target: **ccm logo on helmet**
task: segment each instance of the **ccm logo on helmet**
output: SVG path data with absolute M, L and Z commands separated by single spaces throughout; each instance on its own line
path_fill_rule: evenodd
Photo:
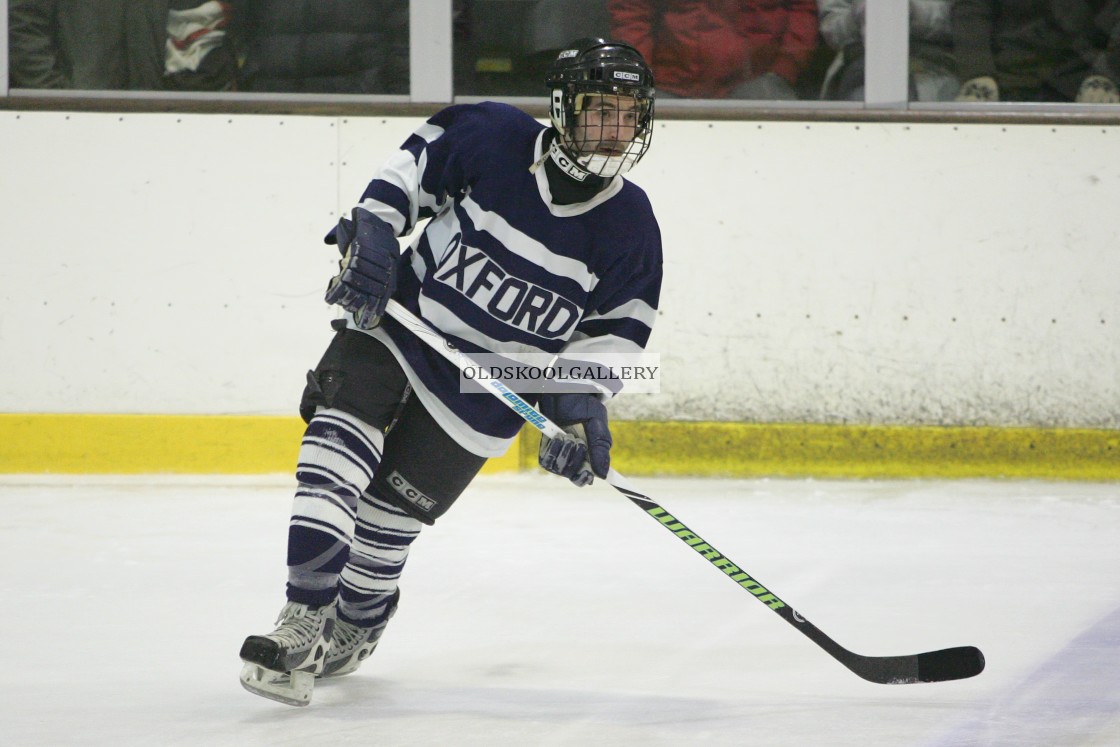
M 641 78 L 639 73 L 624 71 L 616 71 L 613 72 L 613 77 L 617 79 L 621 79 L 634 82 L 640 82 Z

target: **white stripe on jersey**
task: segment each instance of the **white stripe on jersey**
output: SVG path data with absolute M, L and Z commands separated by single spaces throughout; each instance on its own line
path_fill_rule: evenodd
M 419 219 L 419 209 L 428 208 L 438 215 L 445 207 L 445 203 L 440 203 L 435 196 L 424 191 L 421 186 L 421 179 L 427 164 L 427 150 L 421 153 L 419 163 L 415 160 L 411 152 L 406 150 L 400 150 L 393 154 L 384 164 L 378 174 L 378 178 L 400 189 L 409 197 L 410 213 L 407 217 L 407 226 L 404 217 L 394 207 L 369 197 L 364 200 L 359 205 L 392 226 L 395 234 L 400 236 L 408 230 L 414 229 Z
M 540 264 L 552 273 L 571 272 L 569 279 L 584 286 L 597 284 L 598 279 L 585 264 L 556 255 L 538 242 L 509 226 L 503 219 L 485 211 L 467 196 L 461 202 L 476 224 L 487 216 L 493 216 L 490 233 L 513 252 L 515 244 L 520 244 L 519 254 L 523 254 L 531 246 L 535 246 L 539 256 L 546 258 Z M 499 340 L 464 322 L 451 310 L 422 293 L 419 300 L 423 317 L 443 332 L 468 340 L 491 352 L 498 353 L 536 353 L 545 351 L 538 346 Z M 448 251 L 457 251 L 459 244 L 456 237 L 461 234 L 460 224 L 454 210 L 448 212 L 428 223 L 425 232 L 436 266 L 440 268 L 447 259 Z M 414 259 L 412 267 L 422 281 L 425 277 L 426 267 Z M 481 310 L 486 311 L 476 300 L 472 300 Z
M 643 354 L 645 349 L 628 339 L 609 335 L 590 337 L 584 333 L 576 331 L 558 357 L 566 361 L 598 365 L 606 369 L 613 369 L 619 364 L 619 354 Z M 601 398 L 605 401 L 616 395 L 619 391 L 613 391 L 599 381 L 589 380 L 586 382 L 592 384 L 599 390 Z
M 604 335 L 592 337 L 577 331 L 573 335 L 560 355 L 561 357 L 589 361 L 594 361 L 594 353 L 616 354 L 625 353 L 643 353 L 644 349 L 629 339 L 608 335 Z
M 489 233 L 511 252 L 555 275 L 572 280 L 588 291 L 594 288 L 599 279 L 588 268 L 584 262 L 572 259 L 553 253 L 551 249 L 513 227 L 498 214 L 485 210 L 467 195 L 459 203 L 476 227 Z
M 447 204 L 446 195 L 444 202 L 441 203 L 438 197 L 423 190 L 421 180 L 427 169 L 428 159 L 428 152 L 425 148 L 415 165 L 415 180 L 408 192 L 417 196 L 419 207 L 431 209 L 433 213 L 438 214 L 444 210 Z M 411 155 L 406 151 L 402 151 L 405 155 Z M 413 226 L 417 218 L 413 216 Z
M 396 235 L 400 236 L 406 227 L 405 219 L 396 209 L 389 205 L 371 198 L 367 198 L 357 205 L 364 209 L 391 226 Z
M 652 329 L 656 319 L 656 310 L 647 303 L 641 299 L 636 298 L 602 314 L 597 313 L 593 310 L 588 310 L 583 317 L 583 321 L 633 319 L 639 321 Z
M 442 136 L 446 132 L 444 128 L 433 124 L 430 122 L 426 122 L 414 131 L 415 135 L 430 143 Z
M 421 295 L 419 299 L 419 303 L 422 317 L 441 332 L 465 339 L 492 353 L 505 354 L 528 353 L 540 353 L 547 352 L 537 346 L 507 341 L 500 341 L 485 334 L 461 320 L 456 314 L 437 300 Z

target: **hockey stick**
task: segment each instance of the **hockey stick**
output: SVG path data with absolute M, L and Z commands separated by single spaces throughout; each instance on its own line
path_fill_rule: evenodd
M 841 646 L 649 497 L 634 489 L 613 467 L 605 480 L 735 582 L 776 613 L 859 677 L 878 684 L 905 684 L 953 680 L 973 677 L 983 671 L 985 662 L 982 652 L 974 646 L 957 647 L 910 655 L 877 657 L 857 654 Z M 460 368 L 472 367 L 474 373 L 485 370 L 459 351 L 422 320 L 394 300 L 390 300 L 387 313 L 417 336 L 422 341 Z M 564 431 L 497 379 L 490 379 L 480 375 L 472 378 L 544 435 L 552 438 L 564 436 Z

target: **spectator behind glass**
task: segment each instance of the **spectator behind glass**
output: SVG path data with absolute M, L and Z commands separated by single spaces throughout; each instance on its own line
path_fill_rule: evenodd
M 167 33 L 163 87 L 172 90 L 232 90 L 237 74 L 237 61 L 227 34 L 231 11 L 229 3 L 210 0 L 201 3 L 197 0 L 168 0 Z
M 817 6 L 814 0 L 615 0 L 608 0 L 612 36 L 637 48 L 653 68 L 659 98 L 721 98 L 787 100 L 796 99 L 795 87 L 817 48 Z
M 164 57 L 167 19 L 167 0 L 9 0 L 9 81 L 12 88 L 103 90 L 121 89 L 154 90 L 160 89 L 165 65 Z
M 952 0 L 909 0 L 909 99 L 915 101 L 952 101 L 960 88 L 954 69 L 950 15 Z M 825 79 L 821 94 L 822 99 L 863 101 L 864 97 L 865 60 L 863 38 L 866 0 L 820 0 L 820 31 L 823 38 L 837 53 Z
M 290 0 L 234 0 L 234 28 L 244 60 L 239 79 L 239 89 L 248 91 L 315 93 L 407 94 L 409 90 L 409 0 L 316 0 L 312 2 L 294 2 Z
M 1001 2 L 997 0 L 955 0 L 952 21 L 955 54 L 963 84 L 957 101 L 999 101 L 1120 103 L 1117 83 L 1120 79 L 1120 0 L 1021 0 L 1017 2 Z

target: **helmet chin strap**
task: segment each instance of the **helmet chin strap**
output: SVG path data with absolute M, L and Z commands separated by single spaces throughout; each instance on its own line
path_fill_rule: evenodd
M 560 135 L 555 134 L 549 147 L 536 162 L 530 166 L 530 173 L 534 173 L 550 158 L 563 173 L 582 184 L 588 177 L 595 176 L 585 169 L 562 148 Z

